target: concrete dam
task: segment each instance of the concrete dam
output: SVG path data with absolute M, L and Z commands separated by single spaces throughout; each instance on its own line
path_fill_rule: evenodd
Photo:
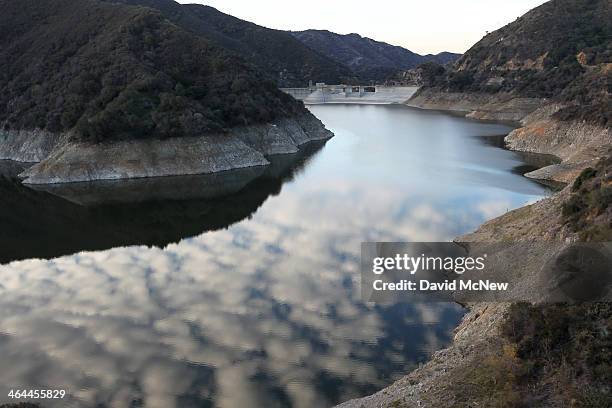
M 412 97 L 419 87 L 417 86 L 387 86 L 379 85 L 373 86 L 361 85 L 357 86 L 345 85 L 336 85 L 316 84 L 318 85 L 305 88 L 281 88 L 281 90 L 306 104 L 331 104 L 335 103 L 346 104 L 400 104 L 405 102 Z

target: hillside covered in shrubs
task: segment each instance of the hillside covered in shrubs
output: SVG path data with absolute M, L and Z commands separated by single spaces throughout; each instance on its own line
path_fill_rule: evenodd
M 612 403 L 612 394 L 609 389 L 612 379 L 612 345 L 609 338 L 609 333 L 612 328 L 612 309 L 609 302 L 572 304 L 555 304 L 535 305 L 520 303 L 512 305 L 502 331 L 503 336 L 510 342 L 513 352 L 511 364 L 501 358 L 497 357 L 497 375 L 503 375 L 506 381 L 490 387 L 489 394 L 498 396 L 505 407 L 528 407 L 532 406 L 553 407 L 579 407 L 592 408 L 609 407 Z M 503 388 L 502 392 L 495 392 Z
M 121 3 L 149 7 L 160 11 L 168 19 L 178 25 L 245 59 L 251 63 L 269 79 L 282 87 L 305 87 L 310 82 L 341 83 L 351 78 L 353 74 L 348 67 L 329 58 L 305 45 L 286 31 L 270 29 L 226 14 L 212 7 L 199 4 L 180 4 L 173 0 L 107 0 Z
M 70 131 L 76 139 L 99 142 L 110 139 L 161 138 L 218 133 L 235 126 L 259 123 L 307 112 L 302 104 L 285 95 L 247 63 L 206 40 L 171 23 L 159 12 L 151 9 L 93 0 L 0 0 L 0 86 L 0 124 L 4 130 L 19 129 L 42 129 L 55 133 Z
M 605 126 L 611 123 L 612 107 L 609 96 L 612 88 L 612 7 L 609 0 L 552 0 L 532 10 L 517 20 L 486 36 L 469 50 L 450 69 L 431 63 L 422 66 L 424 82 L 431 87 L 454 92 L 480 92 L 484 93 L 509 92 L 525 97 L 549 98 L 568 103 L 568 107 L 557 114 L 560 119 L 585 119 Z
M 571 196 L 563 205 L 563 214 L 564 220 L 571 230 L 578 233 L 581 240 L 606 242 L 612 240 L 612 149 L 610 149 L 607 156 L 601 159 L 596 166 L 584 169 L 574 182 L 571 189 Z

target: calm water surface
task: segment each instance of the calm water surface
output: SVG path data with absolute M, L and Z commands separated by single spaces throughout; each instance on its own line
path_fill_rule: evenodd
M 220 175 L 120 183 L 84 184 L 31 190 L 6 177 L 0 183 L 0 323 L 0 402 L 8 402 L 8 389 L 59 388 L 69 391 L 69 399 L 44 402 L 43 406 L 250 407 L 328 407 L 337 402 L 371 393 L 393 381 L 448 343 L 463 310 L 452 304 L 404 304 L 384 306 L 361 303 L 359 285 L 359 250 L 361 241 L 445 241 L 474 229 L 485 220 L 547 195 L 547 189 L 519 175 L 526 167 L 519 155 L 499 148 L 499 137 L 511 129 L 503 125 L 478 123 L 443 114 L 386 106 L 336 106 L 313 106 L 312 110 L 337 136 L 324 145 L 312 145 L 300 155 L 275 158 L 273 168 L 243 170 Z

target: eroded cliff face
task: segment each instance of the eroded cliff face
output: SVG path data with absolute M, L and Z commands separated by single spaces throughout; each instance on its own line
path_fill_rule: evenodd
M 205 174 L 240 168 L 270 165 L 265 156 L 280 154 L 296 153 L 302 145 L 310 141 L 328 139 L 333 136 L 315 116 L 309 114 L 290 119 L 280 119 L 270 124 L 235 128 L 226 134 L 165 139 L 154 139 L 93 143 L 70 141 L 68 136 L 55 136 L 53 144 L 46 133 L 26 132 L 5 136 L 5 141 L 0 141 L 0 152 L 4 152 L 4 158 L 21 161 L 39 162 L 23 172 L 21 176 L 26 184 L 47 184 L 169 176 Z

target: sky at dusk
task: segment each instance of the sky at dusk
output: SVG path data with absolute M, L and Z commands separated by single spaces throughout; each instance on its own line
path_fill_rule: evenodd
M 421 54 L 434 53 L 445 51 L 463 53 L 489 31 L 493 31 L 514 20 L 529 10 L 544 3 L 544 0 L 384 0 L 371 1 L 349 0 L 255 0 L 180 0 L 179 3 L 199 3 L 209 5 L 234 16 L 271 28 L 287 30 L 325 29 L 342 34 L 355 33 L 395 45 L 399 45 Z

